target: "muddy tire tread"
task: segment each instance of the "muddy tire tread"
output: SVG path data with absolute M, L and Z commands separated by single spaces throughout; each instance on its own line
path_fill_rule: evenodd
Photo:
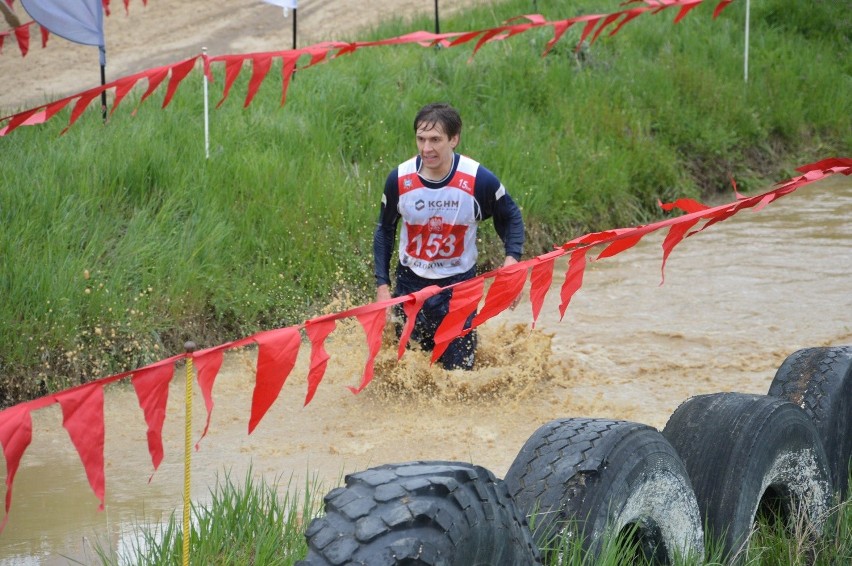
M 524 517 L 510 497 L 504 483 L 483 467 L 453 462 L 411 462 L 381 466 L 346 476 L 346 486 L 331 490 L 324 498 L 325 514 L 310 523 L 305 534 L 310 549 L 306 558 L 296 564 L 301 566 L 364 565 L 378 566 L 400 564 L 431 566 L 454 566 L 499 563 L 526 565 L 541 564 L 540 557 Z
M 831 466 L 832 478 L 841 498 L 845 498 L 848 492 L 849 461 L 852 456 L 852 346 L 807 347 L 791 354 L 780 366 L 770 386 L 768 394 L 786 399 L 802 408 L 815 424 L 821 438 Z
M 718 393 L 695 396 L 683 402 L 671 416 L 663 432 L 683 458 L 694 487 L 709 536 L 722 540 L 724 552 L 731 557 L 735 556 L 747 542 L 762 498 L 770 492 L 780 494 L 791 508 L 797 501 L 807 513 L 815 532 L 819 532 L 826 512 L 830 509 L 833 493 L 829 464 L 816 428 L 805 412 L 789 401 L 771 396 L 739 393 Z M 798 513 L 790 508 L 790 515 Z
M 612 522 L 626 521 L 647 525 L 663 525 L 665 534 L 656 534 L 671 559 L 675 553 L 703 553 L 703 536 L 698 508 L 686 470 L 679 457 L 660 432 L 647 425 L 627 421 L 589 418 L 566 418 L 548 422 L 533 434 L 518 453 L 505 478 L 512 496 L 525 513 L 536 516 L 533 534 L 541 549 L 552 548 L 555 536 L 567 527 L 583 535 L 584 547 L 595 554 L 600 548 L 601 536 Z M 677 526 L 660 509 L 658 502 L 640 501 L 651 485 L 665 489 L 675 486 L 677 501 L 667 510 L 683 519 Z M 642 511 L 633 510 L 638 505 Z

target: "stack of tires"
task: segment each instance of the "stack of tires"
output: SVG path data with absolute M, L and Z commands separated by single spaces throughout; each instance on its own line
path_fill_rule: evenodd
M 835 498 L 847 496 L 852 433 L 852 346 L 807 348 L 791 354 L 779 368 L 766 395 L 720 393 L 691 397 L 677 408 L 662 431 L 638 423 L 608 419 L 566 418 L 545 423 L 524 444 L 502 481 L 483 467 L 457 462 L 415 462 L 385 465 L 347 476 L 345 484 L 325 496 L 325 514 L 311 522 L 305 534 L 310 549 L 301 566 L 352 565 L 425 565 L 470 566 L 562 563 L 559 541 L 581 540 L 582 548 L 593 556 L 600 552 L 604 540 L 626 536 L 640 558 L 659 563 L 704 561 L 704 533 L 723 544 L 724 554 L 735 561 L 745 546 L 756 521 L 763 517 L 806 518 L 817 534 Z

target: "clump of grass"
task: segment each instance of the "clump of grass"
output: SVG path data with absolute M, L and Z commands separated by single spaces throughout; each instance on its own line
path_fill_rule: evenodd
M 316 480 L 306 482 L 303 490 L 255 479 L 250 469 L 241 485 L 232 481 L 229 473 L 210 490 L 211 502 L 204 505 L 193 503 L 191 510 L 190 554 L 192 564 L 267 565 L 290 566 L 306 555 L 307 547 L 304 532 L 310 520 L 321 513 L 322 487 Z M 673 566 L 708 565 L 775 566 L 779 564 L 821 566 L 834 566 L 848 563 L 852 557 L 852 498 L 847 498 L 831 511 L 819 535 L 802 514 L 788 518 L 764 516 L 759 519 L 746 549 L 732 556 L 726 555 L 721 542 L 706 537 L 704 558 L 675 556 Z M 604 536 L 593 553 L 586 548 L 581 524 L 569 524 L 541 550 L 547 564 L 566 566 L 642 566 L 654 564 L 653 558 L 643 554 L 637 525 L 627 527 L 619 533 Z M 183 543 L 182 519 L 176 511 L 165 524 L 139 525 L 129 551 L 119 555 L 117 549 L 101 545 L 94 547 L 97 560 L 104 566 L 143 564 L 154 566 L 181 564 Z M 530 518 L 531 529 L 535 526 L 538 514 L 535 510 Z
M 320 485 L 316 480 L 307 481 L 303 489 L 295 489 L 290 484 L 280 485 L 278 481 L 269 484 L 263 478 L 257 479 L 249 469 L 242 484 L 235 483 L 227 471 L 210 491 L 210 502 L 206 504 L 191 503 L 190 559 L 192 564 L 208 564 L 289 566 L 308 552 L 304 532 L 307 525 L 317 513 L 321 502 Z M 184 535 L 181 514 L 175 511 L 166 523 L 154 525 L 139 525 L 127 552 L 122 555 L 115 549 L 100 545 L 94 548 L 99 561 L 105 566 L 140 564 L 155 566 L 177 565 L 182 563 Z
M 828 513 L 819 533 L 803 510 L 788 517 L 770 513 L 761 514 L 757 519 L 747 545 L 739 552 L 731 554 L 726 553 L 722 542 L 705 534 L 705 552 L 702 559 L 693 556 L 673 558 L 673 566 L 694 566 L 701 563 L 707 566 L 775 566 L 782 564 L 793 566 L 835 566 L 852 562 L 852 497 L 848 496 Z M 604 535 L 595 553 L 586 550 L 581 523 L 569 523 L 553 540 L 541 549 L 546 563 L 562 566 L 621 566 L 625 564 L 648 566 L 655 564 L 653 557 L 646 557 L 639 545 L 638 526 L 632 526 L 614 535 Z M 535 526 L 537 514 L 534 510 L 530 519 L 531 529 Z
M 773 566 L 777 564 L 786 564 L 792 566 L 831 566 L 852 562 L 852 500 L 849 499 L 833 507 L 819 533 L 803 511 L 786 519 L 779 515 L 770 515 L 757 522 L 742 560 L 744 564 L 751 566 Z

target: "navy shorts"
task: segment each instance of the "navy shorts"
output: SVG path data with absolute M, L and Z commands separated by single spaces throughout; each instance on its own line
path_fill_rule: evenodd
M 426 351 L 432 351 L 435 345 L 434 334 L 448 312 L 452 290 L 446 289 L 427 300 L 417 315 L 411 337 L 415 341 Z M 465 273 L 441 279 L 429 279 L 420 277 L 409 268 L 399 264 L 396 271 L 396 282 L 395 297 L 410 294 L 431 285 L 443 287 L 473 278 L 477 274 L 475 266 Z M 439 359 L 445 369 L 460 369 L 471 370 L 474 364 L 477 341 L 476 330 L 453 340 Z M 394 308 L 397 315 L 404 321 L 405 317 L 402 305 L 397 304 Z M 474 312 L 466 320 L 464 328 L 469 328 L 476 313 Z M 402 326 L 397 325 L 397 335 L 401 336 Z

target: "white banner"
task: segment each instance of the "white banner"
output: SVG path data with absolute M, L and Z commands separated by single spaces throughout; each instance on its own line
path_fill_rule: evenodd
M 264 2 L 282 7 L 286 9 L 288 8 L 293 9 L 297 9 L 297 0 L 263 0 Z

